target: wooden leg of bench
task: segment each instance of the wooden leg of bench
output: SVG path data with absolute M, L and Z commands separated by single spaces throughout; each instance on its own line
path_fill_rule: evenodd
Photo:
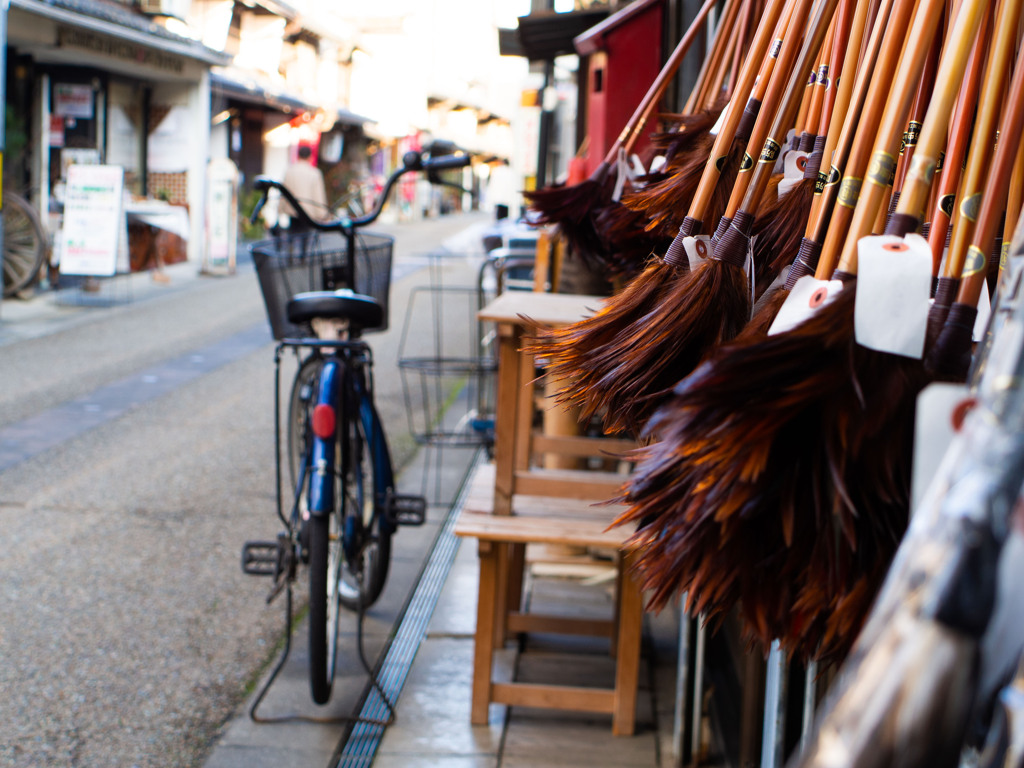
M 628 561 L 623 567 L 623 574 L 618 601 L 619 605 L 618 650 L 616 667 L 615 700 L 612 726 L 614 735 L 632 735 L 635 731 L 637 693 L 642 632 L 642 596 L 638 587 L 628 570 Z
M 626 566 L 624 555 L 620 554 L 617 559 L 616 566 L 615 594 L 616 598 L 613 602 L 613 630 L 609 646 L 609 651 L 612 658 L 616 657 L 618 652 L 619 632 L 621 625 L 621 600 L 617 598 L 622 594 L 624 582 L 624 574 Z
M 510 559 L 511 545 L 507 543 L 491 543 L 494 550 L 495 576 L 494 593 L 494 630 L 492 638 L 492 647 L 496 649 L 504 647 L 508 632 L 507 627 L 507 618 L 509 611 L 509 597 Z
M 519 612 L 522 607 L 523 587 L 526 563 L 525 559 L 526 545 L 517 543 L 508 544 L 509 552 L 507 567 L 507 587 L 505 611 L 501 620 L 503 631 L 501 639 L 505 640 L 509 639 L 508 618 L 509 613 Z
M 476 632 L 475 637 L 473 679 L 471 710 L 471 723 L 476 725 L 487 724 L 489 717 L 489 706 L 491 698 L 493 652 L 495 640 L 496 616 L 495 598 L 499 595 L 497 582 L 499 553 L 504 547 L 487 541 L 479 540 L 479 565 L 480 569 Z

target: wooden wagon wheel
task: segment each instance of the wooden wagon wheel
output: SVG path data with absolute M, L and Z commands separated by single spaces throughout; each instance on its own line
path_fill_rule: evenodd
M 38 278 L 47 253 L 47 241 L 43 227 L 37 212 L 26 199 L 17 194 L 5 191 L 3 195 L 3 297 L 8 298 L 33 285 Z

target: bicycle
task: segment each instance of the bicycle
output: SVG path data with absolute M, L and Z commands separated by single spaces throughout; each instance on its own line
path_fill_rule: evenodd
M 362 333 L 386 328 L 393 238 L 358 232 L 378 218 L 396 181 L 407 172 L 424 171 L 433 183 L 443 183 L 438 172 L 469 166 L 470 155 L 428 153 L 409 152 L 387 180 L 372 210 L 362 216 L 323 223 L 314 221 L 282 183 L 260 176 L 253 184 L 263 195 L 251 216 L 257 218 L 271 188 L 280 191 L 314 235 L 303 234 L 303 249 L 293 249 L 283 237 L 253 246 L 253 257 L 275 340 L 275 419 L 277 514 L 286 529 L 273 541 L 248 541 L 242 548 L 242 567 L 246 573 L 274 578 L 268 603 L 284 590 L 288 595 L 286 621 L 291 625 L 291 587 L 301 563 L 309 569 L 310 683 L 313 702 L 324 705 L 330 698 L 335 670 L 340 606 L 358 612 L 360 656 L 368 672 L 370 668 L 362 654 L 361 628 L 363 611 L 377 600 L 385 585 L 390 564 L 391 538 L 399 526 L 423 524 L 427 510 L 424 497 L 396 493 L 394 472 L 384 430 L 373 400 L 372 352 Z M 292 383 L 288 404 L 286 445 L 292 492 L 289 513 L 285 514 L 281 454 L 281 358 L 288 349 L 303 355 Z M 249 712 L 256 721 L 256 708 L 286 657 L 285 653 Z

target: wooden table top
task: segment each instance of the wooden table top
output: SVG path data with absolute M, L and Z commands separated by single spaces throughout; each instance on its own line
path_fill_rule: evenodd
M 523 324 L 521 315 L 543 325 L 556 326 L 568 325 L 595 313 L 600 307 L 605 297 L 586 295 L 549 293 L 511 290 L 502 293 L 477 313 L 480 320 L 502 323 Z

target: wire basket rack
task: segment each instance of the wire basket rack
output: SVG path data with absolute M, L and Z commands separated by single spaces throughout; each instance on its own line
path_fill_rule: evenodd
M 355 286 L 350 285 L 348 280 L 350 257 L 345 237 L 339 233 L 302 233 L 277 237 L 252 244 L 251 251 L 274 339 L 299 338 L 309 335 L 305 329 L 288 321 L 286 310 L 288 300 L 299 293 L 311 291 L 330 291 L 346 288 L 375 299 L 383 308 L 384 323 L 373 331 L 387 330 L 388 324 L 388 309 L 394 240 L 391 236 L 373 233 L 357 234 L 355 253 Z
M 411 294 L 400 344 L 399 365 L 410 423 L 410 432 L 420 445 L 455 447 L 488 446 L 493 442 L 493 375 L 497 367 L 484 330 L 476 317 L 481 298 L 477 288 L 435 284 L 414 289 Z M 409 330 L 415 326 L 424 327 L 428 322 L 432 332 L 429 337 L 411 345 Z M 462 407 L 451 408 L 458 401 Z

